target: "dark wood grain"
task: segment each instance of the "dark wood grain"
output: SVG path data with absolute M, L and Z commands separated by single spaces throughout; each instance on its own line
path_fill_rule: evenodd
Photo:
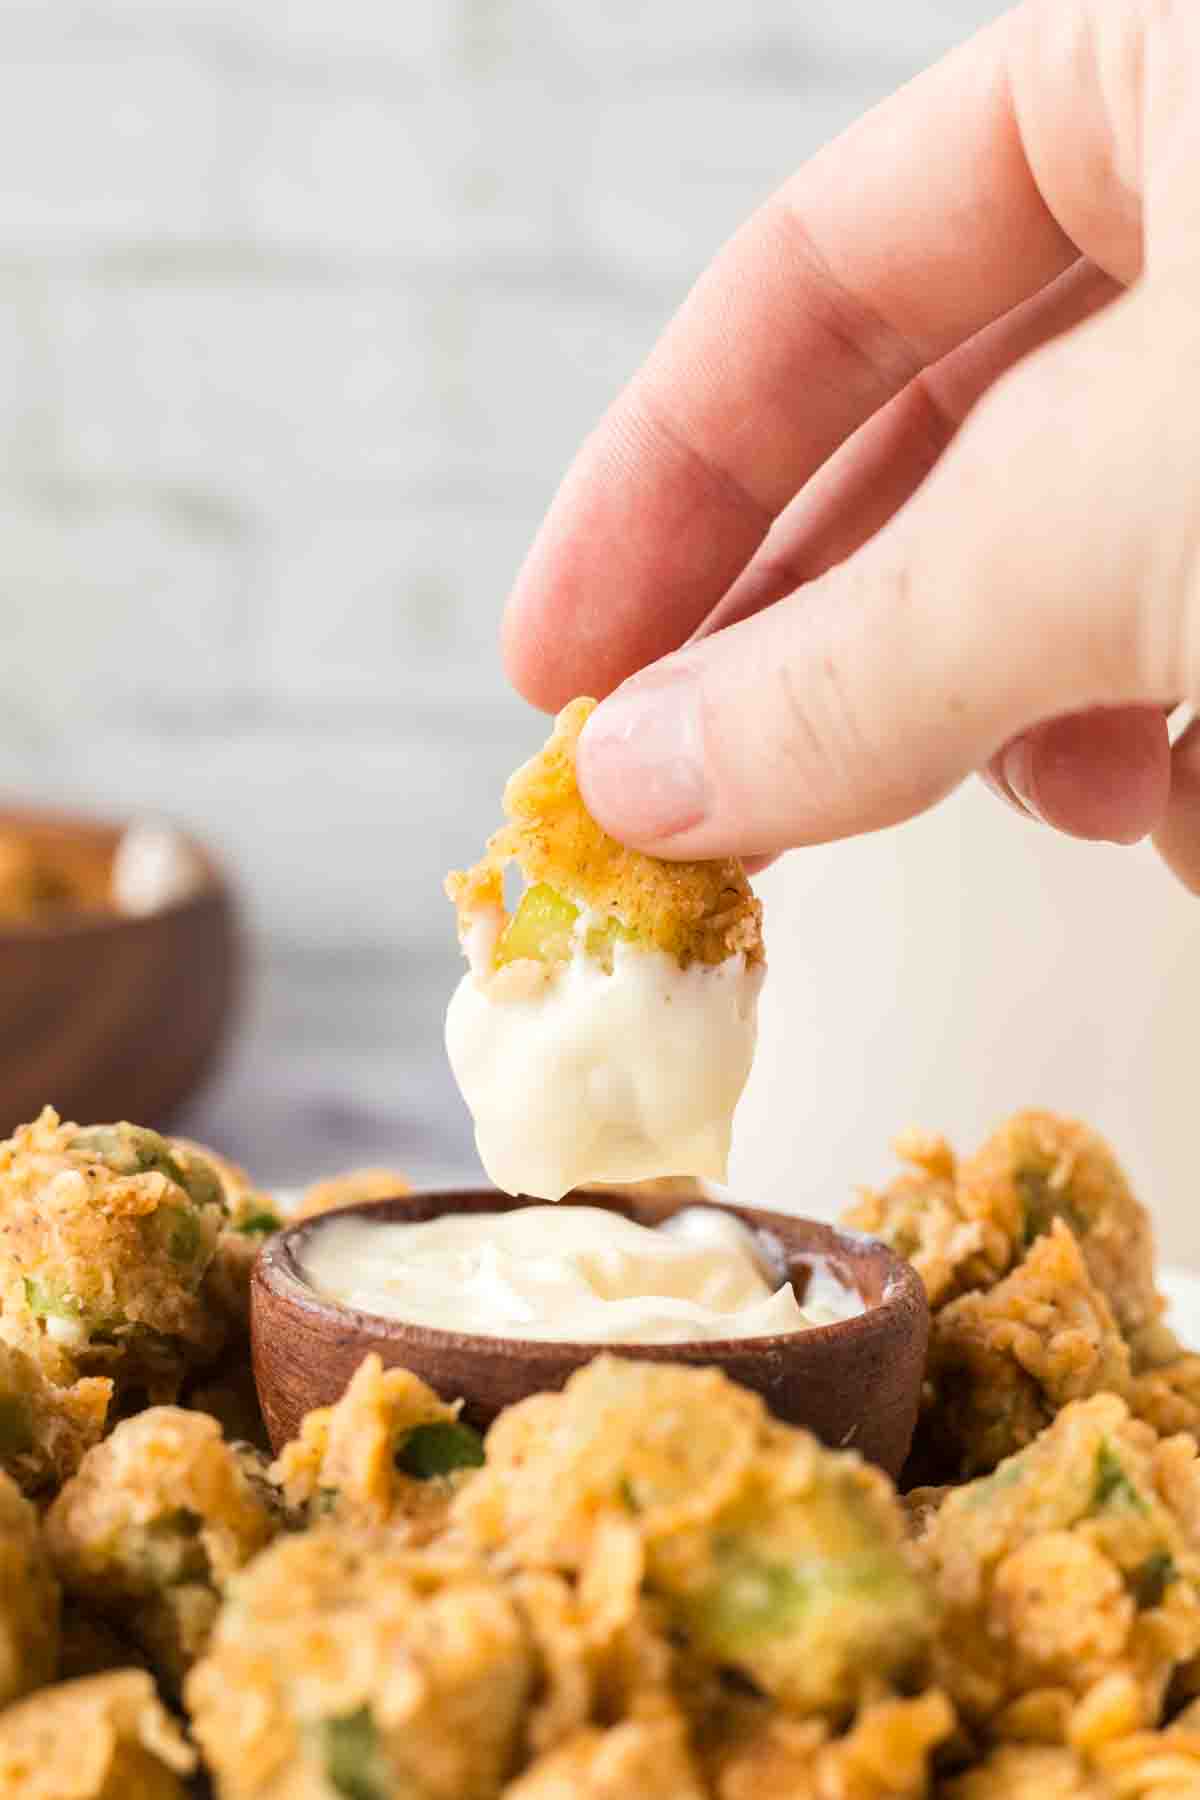
M 801 1302 L 813 1257 L 824 1257 L 847 1285 L 857 1288 L 867 1305 L 862 1313 L 834 1324 L 770 1337 L 679 1344 L 587 1345 L 465 1335 L 368 1315 L 319 1298 L 303 1280 L 299 1259 L 306 1240 L 325 1223 L 320 1217 L 286 1229 L 264 1246 L 254 1270 L 251 1317 L 255 1374 L 266 1423 L 276 1450 L 293 1437 L 306 1410 L 336 1401 L 365 1354 L 376 1350 L 386 1365 L 410 1368 L 447 1400 L 463 1400 L 465 1417 L 483 1429 L 507 1406 L 535 1392 L 560 1389 L 571 1373 L 603 1350 L 647 1360 L 721 1366 L 734 1380 L 760 1393 L 777 1417 L 808 1428 L 831 1446 L 851 1446 L 895 1476 L 905 1459 L 915 1423 L 930 1326 L 924 1288 L 913 1270 L 883 1244 L 812 1221 L 734 1205 L 727 1208 L 751 1227 L 781 1279 L 791 1278 Z M 482 1188 L 361 1203 L 347 1211 L 384 1220 L 428 1220 L 447 1212 L 489 1212 L 538 1203 Z M 632 1195 L 589 1190 L 585 1200 L 654 1226 L 695 1200 L 686 1196 Z
M 234 904 L 220 869 L 200 846 L 193 844 L 205 874 L 196 892 L 148 917 L 125 917 L 101 910 L 64 913 L 41 925 L 0 928 L 0 1131 L 6 1134 L 51 1102 L 63 1115 L 84 1122 L 122 1118 L 149 1125 L 166 1124 L 208 1072 L 229 1030 L 239 977 L 239 946 Z M 123 826 L 67 816 L 0 808 L 0 831 L 17 831 L 81 867 L 94 859 L 111 858 Z

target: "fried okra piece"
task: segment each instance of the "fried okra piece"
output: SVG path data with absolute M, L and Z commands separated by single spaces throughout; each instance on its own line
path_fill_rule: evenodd
M 0 1465 L 26 1494 L 39 1495 L 55 1489 L 77 1469 L 83 1456 L 103 1436 L 112 1393 L 112 1382 L 102 1377 L 80 1378 L 61 1388 L 49 1379 L 35 1357 L 0 1336 Z
M 1094 1284 L 1106 1295 L 1121 1330 L 1130 1340 L 1153 1327 L 1164 1307 L 1154 1283 L 1153 1225 L 1107 1143 L 1086 1124 L 1032 1109 L 1015 1115 L 997 1130 L 973 1156 L 958 1165 L 958 1195 L 968 1213 L 986 1212 L 1006 1225 L 1018 1255 L 1029 1248 L 1059 1217 L 1077 1237 Z
M 128 1669 L 49 1687 L 0 1714 L 0 1795 L 22 1800 L 186 1800 L 185 1779 L 195 1769 L 195 1757 L 159 1701 L 150 1676 L 141 1670 Z
M 504 1413 L 487 1438 L 487 1465 L 454 1501 L 454 1522 L 482 1547 L 516 1566 L 575 1571 L 586 1603 L 614 1618 L 627 1617 L 642 1587 L 659 1598 L 672 1625 L 702 1658 L 732 1668 L 795 1711 L 845 1715 L 870 1683 L 920 1677 L 933 1626 L 931 1599 L 905 1559 L 903 1518 L 887 1480 L 851 1453 L 827 1452 L 810 1435 L 772 1422 L 760 1399 L 714 1371 L 601 1357 L 572 1376 L 562 1394 L 536 1396 Z
M 61 1595 L 43 1542 L 37 1512 L 9 1477 L 0 1472 L 0 1708 L 55 1678 L 59 1646 Z
M 1130 1726 L 1156 1723 L 1171 1675 L 1200 1651 L 1200 1533 L 1200 1465 L 1191 1439 L 1158 1441 L 1117 1396 L 1101 1395 L 1068 1405 L 1037 1441 L 988 1476 L 948 1493 L 913 1552 L 934 1583 L 943 1609 L 936 1663 L 943 1683 L 967 1721 L 999 1737 L 1064 1734 L 1073 1711 L 1102 1689 L 1119 1688 L 1131 1709 Z
M 408 1194 L 411 1190 L 411 1183 L 405 1175 L 393 1169 L 372 1166 L 352 1170 L 326 1178 L 310 1186 L 303 1195 L 295 1216 L 299 1218 L 309 1218 L 365 1201 L 385 1199 Z
M 390 1532 L 372 1533 L 328 1523 L 302 1535 L 282 1538 L 235 1579 L 208 1652 L 188 1678 L 185 1697 L 198 1743 L 224 1800 L 272 1800 L 285 1794 L 306 1800 L 493 1800 L 514 1771 L 536 1663 L 519 1609 L 498 1580 L 469 1558 L 402 1547 Z
M 445 1041 L 452 1069 L 475 1120 L 477 1148 L 490 1177 L 501 1188 L 554 1201 L 586 1182 L 631 1182 L 668 1173 L 720 1180 L 726 1177 L 732 1118 L 751 1067 L 764 965 L 760 908 L 739 861 L 662 862 L 616 843 L 589 815 L 576 782 L 575 747 L 594 702 L 577 699 L 560 715 L 544 750 L 509 780 L 503 801 L 509 822 L 493 835 L 481 863 L 446 880 L 470 968 L 449 1002 Z M 511 917 L 504 906 L 504 875 L 514 861 L 528 886 Z
M 507 822 L 490 838 L 484 859 L 470 871 L 449 875 L 446 890 L 457 907 L 464 938 L 481 917 L 504 915 L 503 874 L 508 863 L 517 862 L 529 887 L 514 917 L 505 920 L 495 951 L 497 968 L 519 960 L 553 962 L 569 956 L 571 935 L 581 910 L 589 914 L 589 951 L 601 960 L 621 935 L 666 952 L 684 967 L 695 961 L 714 965 L 737 953 L 762 961 L 761 910 L 738 860 L 664 862 L 625 847 L 607 835 L 586 810 L 575 779 L 575 754 L 579 736 L 596 703 L 582 697 L 564 708 L 544 749 L 509 779 L 503 801 Z
M 361 1364 L 339 1402 L 306 1415 L 299 1436 L 284 1449 L 271 1471 L 290 1508 L 314 1518 L 328 1514 L 367 1524 L 405 1524 L 410 1539 L 432 1537 L 446 1522 L 449 1505 L 464 1476 L 483 1463 L 483 1444 L 478 1434 L 458 1418 L 458 1406 L 447 1405 L 417 1377 L 405 1369 L 384 1369 L 379 1355 L 371 1354 Z
M 76 1372 L 112 1377 L 122 1397 L 173 1398 L 186 1367 L 215 1355 L 225 1332 L 205 1302 L 202 1287 L 225 1215 L 219 1179 L 203 1159 L 142 1128 L 126 1124 L 83 1128 L 60 1121 L 50 1108 L 0 1146 L 0 1304 L 7 1320 L 28 1320 L 29 1338 L 50 1378 L 64 1385 Z
M 955 1154 L 944 1138 L 911 1130 L 895 1141 L 894 1150 L 908 1166 L 882 1190 L 863 1190 L 855 1204 L 843 1212 L 842 1225 L 880 1238 L 912 1264 L 923 1281 L 931 1308 L 935 1310 L 960 1293 L 990 1286 L 1008 1270 L 1013 1260 L 1013 1239 L 1003 1220 L 998 1220 L 985 1209 L 968 1212 L 958 1192 Z
M 1131 1381 L 1130 1354 L 1104 1295 L 1092 1280 L 1076 1239 L 1060 1218 L 1054 1220 L 1047 1234 L 1038 1238 L 1017 1268 L 993 1288 L 960 1296 L 935 1314 L 931 1337 L 922 1436 L 934 1445 L 935 1464 L 961 1479 L 988 1472 L 1006 1457 L 1030 1444 L 1068 1402 L 1102 1392 L 1127 1393 Z
M 152 1408 L 121 1424 L 106 1441 L 91 1452 L 51 1507 L 44 1524 L 47 1548 L 67 1592 L 107 1618 L 137 1644 L 167 1685 L 176 1690 L 187 1668 L 205 1649 L 226 1583 L 236 1571 L 272 1540 L 278 1524 L 254 1487 L 237 1451 L 223 1441 L 216 1420 L 175 1408 Z

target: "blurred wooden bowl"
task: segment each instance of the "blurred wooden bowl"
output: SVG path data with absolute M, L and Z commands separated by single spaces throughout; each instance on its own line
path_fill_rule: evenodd
M 455 1333 L 366 1314 L 318 1296 L 302 1275 L 303 1246 L 322 1227 L 349 1214 L 386 1221 L 424 1221 L 444 1214 L 503 1211 L 538 1203 L 481 1187 L 364 1202 L 290 1226 L 263 1245 L 253 1274 L 251 1320 L 255 1376 L 267 1428 L 277 1450 L 294 1436 L 305 1412 L 338 1399 L 365 1355 L 377 1351 L 386 1366 L 405 1366 L 449 1401 L 462 1399 L 464 1417 L 483 1430 L 504 1408 L 534 1393 L 561 1388 L 571 1373 L 604 1351 L 640 1359 L 719 1366 L 738 1383 L 760 1393 L 776 1417 L 806 1427 L 832 1447 L 852 1446 L 895 1477 L 907 1454 L 917 1414 L 930 1322 L 924 1287 L 912 1268 L 878 1240 L 842 1232 L 824 1223 L 738 1206 L 722 1206 L 752 1228 L 766 1261 L 803 1296 L 814 1258 L 821 1258 L 866 1302 L 863 1312 L 832 1324 L 774 1336 L 669 1344 L 569 1343 Z M 653 1227 L 696 1201 L 694 1195 L 590 1189 L 573 1197 Z
M 84 1123 L 125 1118 L 147 1125 L 164 1125 L 209 1072 L 230 1028 L 238 983 L 239 949 L 234 904 L 224 876 L 205 847 L 181 833 L 197 862 L 201 879 L 193 892 L 153 913 L 134 917 L 103 910 L 99 899 L 107 890 L 107 871 L 125 826 L 45 811 L 2 808 L 0 834 L 23 837 L 98 901 L 93 909 L 62 910 L 30 924 L 0 924 L 0 1131 L 6 1134 L 50 1103 L 64 1116 Z

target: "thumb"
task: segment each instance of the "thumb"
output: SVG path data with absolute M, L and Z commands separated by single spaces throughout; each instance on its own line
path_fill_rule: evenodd
M 1185 666 L 1189 607 L 1196 612 L 1195 518 L 1200 507 L 1200 431 L 1180 399 L 1200 372 L 1200 330 L 1190 294 L 1153 298 L 1143 290 L 1020 365 L 990 390 L 926 484 L 886 529 L 847 562 L 769 609 L 658 663 L 618 688 L 592 715 L 579 746 L 580 784 L 591 811 L 618 838 L 665 856 L 759 855 L 888 826 L 927 808 L 1014 738 L 1042 720 L 1095 707 L 1165 703 L 1190 692 L 1194 671 Z

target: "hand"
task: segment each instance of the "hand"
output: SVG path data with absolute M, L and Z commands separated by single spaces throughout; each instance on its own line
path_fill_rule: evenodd
M 1011 13 L 891 98 L 803 167 L 739 232 L 695 288 L 647 362 L 577 456 L 521 573 L 505 619 L 506 662 L 518 688 L 547 708 L 578 692 L 617 693 L 594 714 L 580 746 L 581 783 L 595 814 L 620 838 L 665 856 L 757 855 L 889 825 L 929 807 L 975 769 L 1028 813 L 1077 836 L 1132 841 L 1151 831 L 1181 877 L 1200 892 L 1200 729 L 1168 744 L 1167 711 L 1200 696 L 1200 7 L 1176 0 L 1038 0 Z

